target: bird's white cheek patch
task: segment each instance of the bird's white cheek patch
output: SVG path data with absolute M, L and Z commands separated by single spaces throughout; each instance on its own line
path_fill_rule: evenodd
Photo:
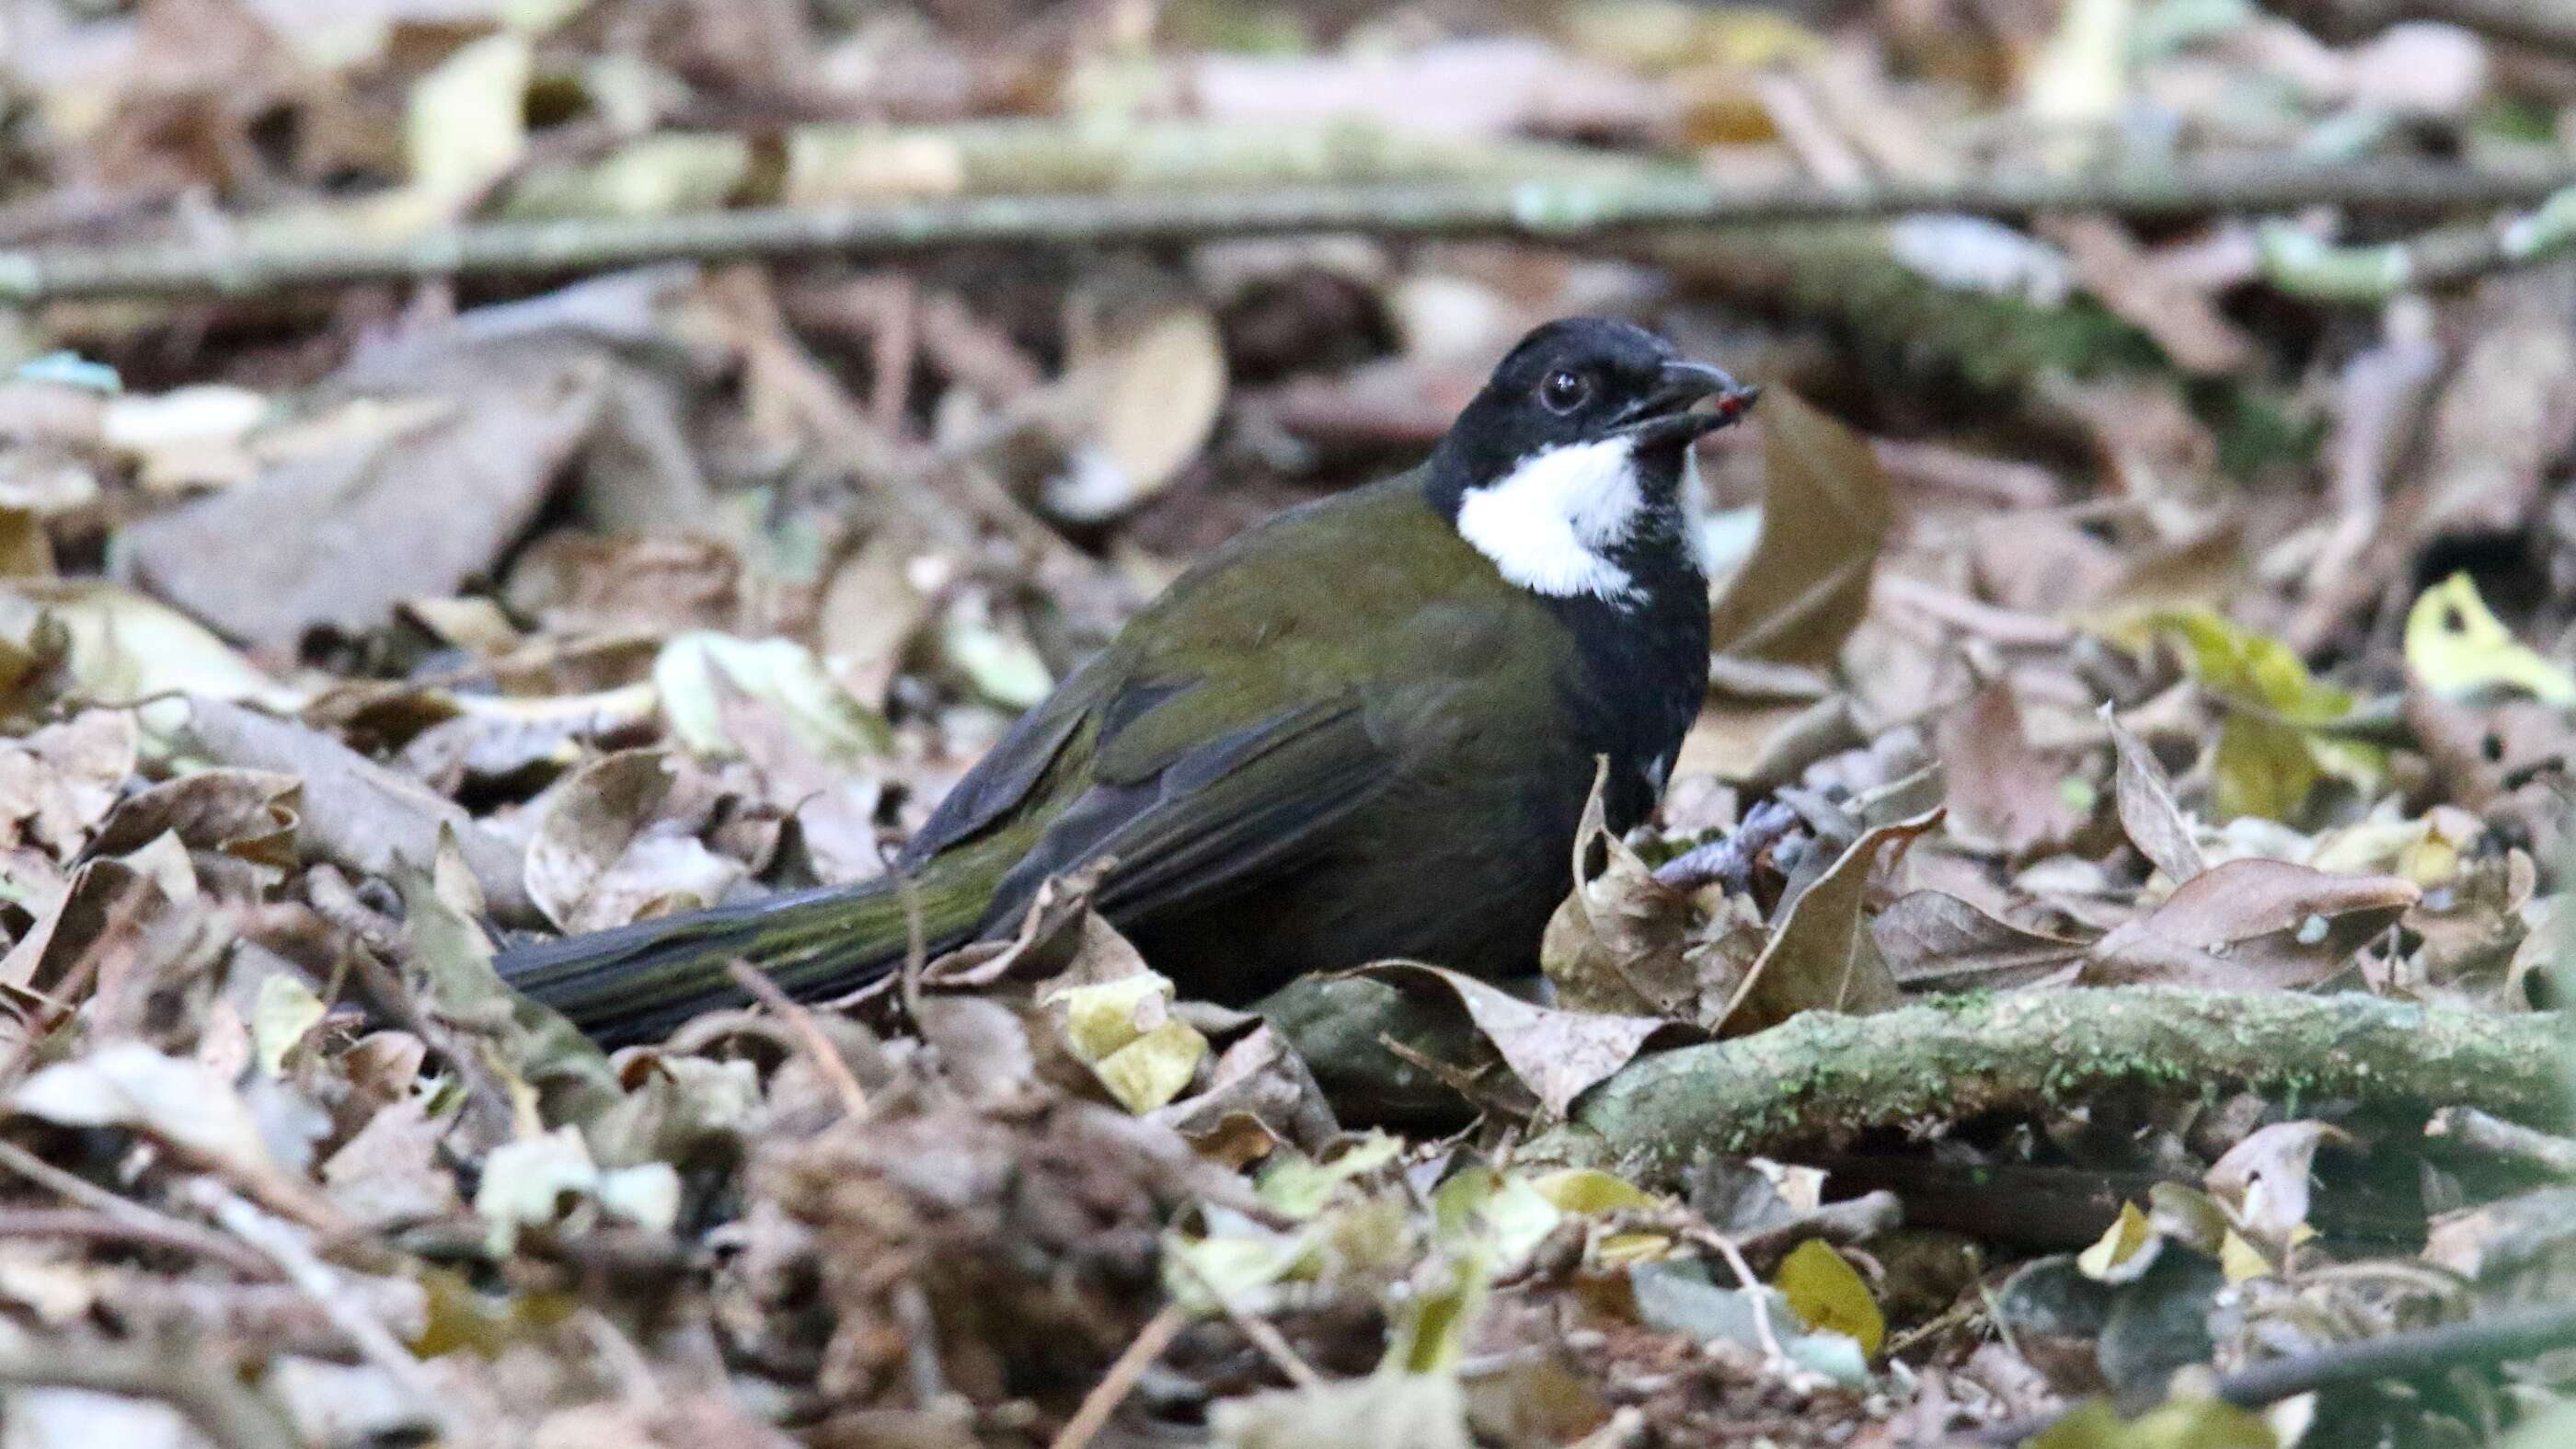
M 1466 492 L 1457 515 L 1458 531 L 1514 584 L 1550 597 L 1590 596 L 1614 601 L 1634 595 L 1634 580 L 1607 552 L 1632 533 L 1646 504 L 1627 437 L 1616 437 L 1589 443 L 1561 446 L 1529 455 L 1502 481 Z

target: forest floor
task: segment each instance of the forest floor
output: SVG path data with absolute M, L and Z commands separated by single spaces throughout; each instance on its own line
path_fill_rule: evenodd
M 2564 1002 L 2576 960 L 2576 259 L 2576 13 L 2478 0 L 1880 0 L 1757 7 L 983 0 L 0 0 L 0 1445 L 56 1446 L 1495 1445 L 2549 1446 L 2576 1442 L 2576 1188 Z M 1631 316 L 1768 390 L 1751 420 L 1702 444 L 1718 655 L 1657 822 L 1607 850 L 1547 931 L 1543 1003 L 1412 964 L 1299 987 L 1255 1017 L 1185 1000 L 1064 881 L 1013 941 L 923 963 L 863 1002 L 726 1011 L 606 1056 L 500 990 L 495 944 L 871 876 L 980 752 L 1193 557 L 1267 513 L 1410 465 L 1528 326 L 1576 312 Z

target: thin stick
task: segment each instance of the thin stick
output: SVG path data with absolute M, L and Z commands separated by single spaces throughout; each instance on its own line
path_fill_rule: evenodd
M 2576 1141 L 2510 1122 L 2475 1108 L 2454 1106 L 2439 1110 L 2426 1128 L 2426 1135 L 2452 1137 L 2464 1146 L 2493 1155 L 2511 1158 L 2563 1176 L 2576 1176 Z
M 130 1220 L 121 1216 L 76 1209 L 30 1209 L 0 1208 L 0 1238 L 19 1239 L 64 1238 L 176 1250 L 211 1260 L 255 1278 L 277 1277 L 274 1267 L 233 1240 L 191 1223 L 171 1218 L 163 1223 Z
M 257 296 L 308 285 L 479 276 L 539 276 L 612 270 L 677 259 L 727 263 L 809 256 L 882 257 L 982 244 L 1077 247 L 1347 231 L 1389 236 L 1516 236 L 1565 241 L 1619 232 L 1864 218 L 1923 212 L 2013 216 L 2061 210 L 2166 217 L 2348 205 L 2409 212 L 2534 204 L 2576 181 L 2566 163 L 2466 165 L 2405 159 L 2327 163 L 2265 155 L 2192 162 L 2111 164 L 2065 175 L 2022 172 L 1964 180 L 1833 187 L 1806 181 L 1729 185 L 1678 172 L 1627 178 L 1428 182 L 1100 195 L 1022 195 L 804 208 L 754 208 L 670 217 L 471 224 L 408 239 L 302 238 L 0 251 L 0 306 L 116 296 Z
M 1127 1349 L 1111 1365 L 1100 1383 L 1084 1398 L 1077 1411 L 1051 1443 L 1051 1449 L 1083 1449 L 1099 1433 L 1145 1371 L 1165 1351 L 1188 1321 L 1188 1314 L 1176 1304 L 1168 1304 L 1147 1323 Z
M 2422 1379 L 2450 1367 L 2501 1363 L 2534 1356 L 2576 1342 L 2576 1304 L 2562 1303 L 2499 1313 L 2477 1320 L 2389 1334 L 2306 1354 L 2262 1362 L 2217 1380 L 2213 1397 L 2240 1407 L 2255 1408 L 2328 1387 L 2387 1379 Z M 1997 1426 L 1978 1434 L 1982 1443 L 2016 1444 L 2045 1431 L 2060 1415 Z
M 1216 1286 L 1191 1258 L 1176 1254 L 1170 1261 L 1177 1262 L 1194 1284 L 1211 1298 L 1228 1321 L 1298 1388 L 1315 1388 L 1324 1382 L 1323 1377 L 1300 1357 L 1281 1332 L 1266 1319 L 1249 1311 Z
M 275 1262 L 290 1283 L 303 1293 L 373 1366 L 383 1371 L 448 1438 L 462 1437 L 458 1415 L 418 1359 L 396 1338 L 386 1324 L 344 1290 L 338 1271 L 314 1252 L 297 1228 L 208 1177 L 192 1184 L 198 1201 L 219 1224 Z
M 180 1344 L 70 1336 L 42 1339 L 14 1333 L 0 1344 L 0 1385 L 71 1388 L 167 1403 L 219 1449 L 298 1449 L 305 1441 L 273 1399 L 243 1382 L 236 1371 Z
M 1795 1383 L 1807 1373 L 1788 1357 L 1775 1333 L 1763 1284 L 1755 1275 L 1741 1251 L 1727 1235 L 1711 1231 L 1695 1231 L 1688 1235 L 1691 1239 L 1717 1251 L 1735 1274 L 1752 1312 L 1755 1329 L 1768 1364 Z
M 125 1226 L 137 1240 L 164 1243 L 198 1253 L 256 1279 L 274 1279 L 280 1275 L 273 1263 L 235 1240 L 200 1225 L 167 1214 L 107 1190 L 47 1162 L 15 1144 L 0 1139 L 0 1166 L 78 1205 Z
M 868 1115 L 868 1103 L 865 1091 L 810 1010 L 793 1001 L 776 983 L 746 960 L 734 960 L 727 967 L 735 982 L 783 1022 L 812 1060 L 816 1070 L 834 1090 L 847 1117 L 856 1121 Z

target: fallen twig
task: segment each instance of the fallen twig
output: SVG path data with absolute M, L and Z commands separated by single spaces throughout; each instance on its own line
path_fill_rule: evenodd
M 2239 1407 L 2257 1408 L 2321 1389 L 2385 1379 L 2421 1379 L 2455 1366 L 2497 1364 L 2532 1356 L 2576 1342 L 2576 1304 L 2555 1304 L 2497 1313 L 2481 1319 L 2389 1334 L 2305 1354 L 2266 1361 L 2218 1379 L 2211 1395 Z M 2063 1414 L 1998 1426 L 1978 1434 L 1980 1443 L 2019 1444 L 2043 1432 Z
M 807 1008 L 797 1003 L 746 959 L 729 963 L 727 969 L 734 981 L 782 1022 L 798 1042 L 820 1076 L 833 1089 L 845 1116 L 855 1121 L 868 1116 L 866 1093 L 847 1063 Z
M 1658 1177 L 1675 1174 L 1701 1149 L 1740 1154 L 1910 1123 L 1963 1120 L 1986 1112 L 2039 1109 L 2120 1085 L 2194 1092 L 2231 1085 L 2323 1098 L 2468 1105 L 2531 1121 L 2564 1116 L 2563 1021 L 2555 1015 L 2500 1016 L 2458 1008 L 2407 1005 L 2354 995 L 2332 997 L 2140 987 L 2054 990 L 1943 998 L 1864 1018 L 1812 1012 L 1753 1036 L 1655 1054 L 1634 1062 L 1579 1100 L 1572 1121 L 1539 1137 L 1527 1150 L 1537 1158 L 1601 1164 Z
M 122 1234 L 133 1241 L 170 1246 L 192 1252 L 254 1278 L 279 1277 L 276 1266 L 263 1255 L 212 1229 L 159 1211 L 109 1191 L 49 1163 L 13 1143 L 0 1140 L 0 1166 L 119 1226 Z M 9 1214 L 25 1229 L 52 1215 L 21 1210 Z
M 2576 1141 L 2513 1123 L 2472 1107 L 2447 1107 L 2436 1114 L 2425 1130 L 2428 1136 L 2449 1137 L 2474 1150 L 2519 1161 L 2556 1174 L 2576 1177 Z
M 274 1276 L 273 1266 L 230 1239 L 182 1220 L 171 1219 L 164 1223 L 134 1220 L 108 1213 L 76 1209 L 38 1209 L 0 1208 L 0 1239 L 70 1239 L 185 1252 L 255 1276 Z
M 1234 1327 L 1298 1389 L 1312 1389 L 1325 1382 L 1321 1375 L 1302 1359 L 1280 1331 L 1266 1319 L 1250 1311 L 1210 1280 L 1189 1255 L 1176 1255 L 1169 1259 L 1205 1293 Z
M 2533 211 L 2481 223 L 2427 232 L 2399 242 L 2362 246 L 2338 246 L 2291 226 L 2266 227 L 2260 238 L 2264 276 L 2275 288 L 2292 295 L 2319 301 L 2378 302 L 2403 293 L 2455 285 L 2492 273 L 2546 261 L 2576 247 L 2576 188 L 2552 194 Z
M 69 1388 L 163 1402 L 180 1413 L 219 1449 L 298 1449 L 305 1442 L 273 1399 L 242 1381 L 237 1370 L 183 1344 L 138 1340 L 111 1340 L 85 1335 L 67 1335 L 41 1339 L 18 1332 L 0 1344 L 0 1386 Z
M 1711 884 L 1720 884 L 1732 895 L 1749 890 L 1752 870 L 1761 855 L 1783 841 L 1803 824 L 1795 810 L 1778 801 L 1766 801 L 1750 810 L 1732 835 L 1694 847 L 1655 870 L 1656 882 L 1674 890 L 1690 892 Z
M 406 239 L 296 239 L 0 251 L 0 306 L 111 296 L 255 296 L 308 285 L 495 275 L 539 276 L 612 270 L 674 259 L 720 262 L 822 255 L 886 257 L 981 243 L 1070 247 L 1343 231 L 1412 236 L 1507 235 L 1565 239 L 1647 229 L 1687 229 L 1932 212 L 2011 216 L 2059 210 L 2170 217 L 2339 204 L 2403 211 L 2530 205 L 2576 183 L 2576 171 L 2563 163 L 2465 165 L 2403 159 L 2342 163 L 2256 155 L 2194 163 L 2114 165 L 2086 172 L 1839 187 L 1803 182 L 1728 185 L 1681 173 L 1603 180 L 1477 181 L 1096 195 L 985 196 L 926 202 L 737 210 L 666 217 L 473 224 Z
M 1188 1314 L 1176 1304 L 1168 1304 L 1147 1323 L 1127 1349 L 1111 1364 L 1101 1381 L 1086 1395 L 1075 1414 L 1053 1440 L 1051 1449 L 1082 1449 L 1097 1436 L 1146 1370 L 1158 1359 L 1188 1322 Z
M 340 1272 L 317 1255 L 298 1228 L 210 1179 L 200 1179 L 195 1186 L 196 1198 L 218 1224 L 273 1261 L 290 1283 L 303 1292 L 369 1363 L 381 1371 L 413 1401 L 412 1407 L 453 1436 L 465 1427 L 424 1366 L 371 1309 L 343 1286 Z

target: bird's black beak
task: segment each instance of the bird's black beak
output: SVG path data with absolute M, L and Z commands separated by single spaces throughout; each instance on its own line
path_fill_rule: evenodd
M 1633 408 L 1622 424 L 1624 430 L 1650 440 L 1688 441 L 1739 420 L 1760 396 L 1760 388 L 1742 385 L 1721 369 L 1698 362 L 1674 360 L 1661 365 L 1656 386 Z M 1707 411 L 1694 411 L 1700 401 L 1714 398 L 1715 407 Z

